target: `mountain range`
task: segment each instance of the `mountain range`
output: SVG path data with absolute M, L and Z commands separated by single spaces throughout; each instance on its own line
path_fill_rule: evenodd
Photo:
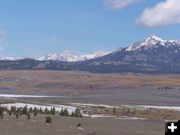
M 38 58 L 29 58 L 30 59 L 38 60 L 41 61 L 45 61 L 52 60 L 66 62 L 74 62 L 83 61 L 91 59 L 93 59 L 104 56 L 110 53 L 111 52 L 101 51 L 97 51 L 89 54 L 85 54 L 79 55 L 76 53 L 69 51 L 64 51 L 66 52 L 58 53 L 51 53 L 44 56 L 42 56 Z M 29 59 L 25 57 L 24 58 L 8 57 L 0 57 L 0 60 L 14 61 L 18 60 L 27 59 Z
M 106 52 L 101 52 L 88 55 L 82 55 L 78 56 L 69 52 L 58 54 L 55 53 L 44 56 L 38 59 L 31 59 L 27 58 L 18 60 L 0 60 L 0 69 L 19 70 L 65 70 L 82 71 L 97 72 L 99 73 L 128 72 L 155 73 L 180 73 L 180 40 L 164 40 L 159 37 L 152 35 L 144 40 L 137 42 L 133 44 L 128 47 L 122 48 L 110 53 Z
M 110 53 L 110 52 L 101 51 L 97 51 L 90 54 L 79 55 L 73 52 L 67 51 L 66 51 L 62 53 L 52 53 L 45 56 L 43 56 L 37 59 L 38 60 L 42 61 L 51 60 L 64 61 L 68 62 L 72 62 L 83 61 L 96 58 L 101 57 Z

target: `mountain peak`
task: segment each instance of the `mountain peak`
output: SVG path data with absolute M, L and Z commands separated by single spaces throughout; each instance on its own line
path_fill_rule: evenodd
M 157 36 L 153 35 L 152 35 L 148 37 L 144 40 L 139 42 L 137 42 L 127 48 L 126 51 L 134 51 L 140 48 L 145 46 L 150 47 L 154 46 L 155 45 L 165 45 L 166 40 L 164 40 Z
M 147 44 L 156 44 L 158 42 L 162 42 L 162 43 L 166 41 L 161 38 L 157 36 L 153 35 L 152 35 L 150 36 L 143 41 Z

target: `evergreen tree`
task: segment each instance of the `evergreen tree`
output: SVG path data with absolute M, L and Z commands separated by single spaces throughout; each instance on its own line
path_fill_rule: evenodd
M 30 113 L 32 113 L 33 110 L 32 107 L 30 107 L 29 112 Z
M 40 108 L 39 113 L 42 114 L 43 114 L 42 108 Z
M 48 110 L 49 109 L 45 108 L 45 114 L 48 114 Z
M 2 107 L 0 107 L 0 116 L 1 120 L 3 120 L 4 114 L 4 108 Z
M 114 115 L 116 112 L 116 108 L 114 106 L 113 111 Z
M 59 112 L 59 116 L 63 116 L 64 111 L 62 107 L 60 114 Z
M 37 117 L 38 112 L 37 108 L 35 107 L 33 111 L 35 117 L 36 115 Z
M 2 121 L 4 117 L 4 113 L 3 112 L 0 116 L 0 117 Z
M 27 106 L 24 106 L 22 113 L 23 115 L 27 115 L 28 111 Z
M 2 115 L 4 110 L 1 106 L 0 109 L 0 115 Z
M 64 109 L 63 114 L 63 116 L 69 116 L 69 113 L 67 109 Z
M 78 108 L 76 108 L 74 115 L 76 117 L 82 117 L 81 110 Z
M 56 114 L 56 111 L 54 106 L 51 111 L 51 114 L 54 115 Z
M 12 106 L 10 110 L 11 113 L 9 113 L 15 115 L 16 113 L 16 107 Z

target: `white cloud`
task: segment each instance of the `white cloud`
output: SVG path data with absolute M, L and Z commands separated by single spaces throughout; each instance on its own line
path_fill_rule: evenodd
M 120 9 L 125 8 L 129 6 L 139 2 L 143 0 L 104 0 L 105 5 L 106 5 L 111 8 L 114 9 Z
M 148 8 L 147 7 L 136 21 L 139 24 L 146 27 L 158 27 L 165 26 L 171 24 L 176 24 L 180 23 L 180 0 L 166 0 L 157 4 L 154 7 Z

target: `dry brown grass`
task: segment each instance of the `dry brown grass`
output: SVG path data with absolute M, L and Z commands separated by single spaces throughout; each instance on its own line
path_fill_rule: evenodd
M 43 90 L 47 90 L 47 91 L 51 90 L 51 92 L 70 91 L 74 90 L 75 91 L 95 90 L 102 89 L 112 89 L 129 88 L 150 87 L 158 87 L 169 86 L 175 88 L 179 88 L 180 86 L 180 75 L 170 75 L 172 74 L 164 75 L 154 75 L 132 74 L 129 73 L 125 74 L 95 74 L 83 72 L 73 72 L 51 71 L 0 71 L 0 88 L 8 88 L 15 89 L 20 92 L 37 92 Z

